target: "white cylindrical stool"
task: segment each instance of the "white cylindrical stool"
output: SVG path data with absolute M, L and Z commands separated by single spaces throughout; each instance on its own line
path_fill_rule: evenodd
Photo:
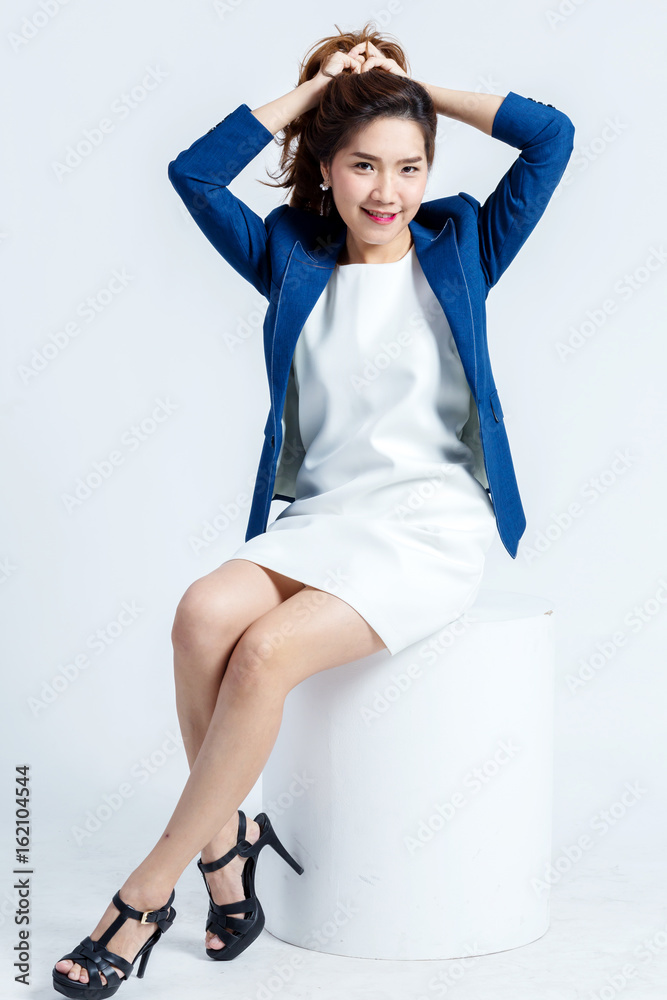
M 551 851 L 554 679 L 554 626 L 551 604 L 543 598 L 481 589 L 470 610 L 442 630 L 393 656 L 386 650 L 316 674 L 297 685 L 286 698 L 281 729 L 262 776 L 262 801 L 284 845 L 306 870 L 300 876 L 272 851 L 263 851 L 255 888 L 266 914 L 266 930 L 285 942 L 334 955 L 380 959 L 448 959 L 493 953 L 525 945 L 541 937 L 549 927 L 549 894 L 542 889 Z

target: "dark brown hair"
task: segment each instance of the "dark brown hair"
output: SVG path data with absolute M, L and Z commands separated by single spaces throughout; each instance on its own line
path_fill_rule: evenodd
M 413 120 L 422 130 L 428 169 L 433 163 L 438 118 L 431 96 L 422 85 L 411 79 L 378 67 L 359 73 L 346 69 L 334 77 L 323 91 L 318 104 L 293 120 L 282 130 L 283 138 L 275 140 L 282 146 L 279 173 L 286 176 L 275 184 L 265 181 L 260 182 L 269 186 L 291 188 L 290 206 L 341 220 L 332 198 L 331 187 L 324 193 L 319 186 L 322 179 L 320 160 L 329 166 L 338 150 L 346 145 L 356 131 L 381 117 Z M 360 42 L 368 40 L 386 57 L 393 59 L 405 72 L 409 73 L 407 59 L 400 45 L 376 32 L 370 20 L 360 31 L 344 32 L 321 39 L 312 46 L 300 65 L 298 85 L 314 77 L 330 56 L 337 50 L 347 52 Z

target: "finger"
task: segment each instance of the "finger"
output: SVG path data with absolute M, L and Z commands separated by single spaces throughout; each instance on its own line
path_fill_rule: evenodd
M 364 41 L 359 43 L 350 50 L 350 52 L 357 53 L 363 58 L 367 58 L 372 54 L 379 54 L 378 50 L 369 42 Z
M 370 55 L 364 62 L 362 69 L 362 71 L 366 71 L 368 69 L 381 64 L 383 60 L 381 57 Z

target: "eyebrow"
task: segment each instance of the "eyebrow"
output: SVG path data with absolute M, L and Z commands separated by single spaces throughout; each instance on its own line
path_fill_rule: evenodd
M 349 154 L 351 156 L 363 157 L 364 159 L 371 160 L 381 160 L 381 158 L 370 154 L 358 151 L 356 151 Z M 398 160 L 399 163 L 412 163 L 421 161 L 424 158 L 420 155 L 414 157 Z

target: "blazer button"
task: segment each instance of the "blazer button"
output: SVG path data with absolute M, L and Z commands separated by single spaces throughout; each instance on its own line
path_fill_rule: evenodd
M 271 439 L 271 445 L 274 446 L 275 442 L 275 436 L 272 436 Z

